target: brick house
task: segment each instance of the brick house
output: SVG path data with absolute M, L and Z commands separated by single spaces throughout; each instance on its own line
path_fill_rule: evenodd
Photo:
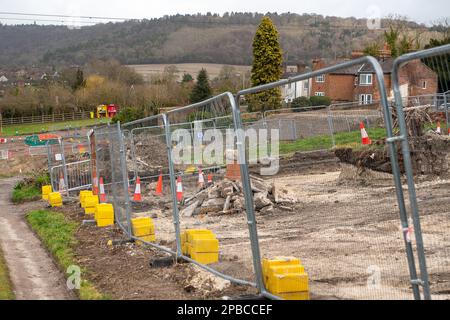
M 380 94 L 374 71 L 371 65 L 365 64 L 361 64 L 327 74 L 313 79 L 311 89 L 311 95 L 322 96 L 329 96 L 334 103 L 358 101 L 361 105 L 368 104 L 380 100 Z M 400 70 L 400 88 L 403 98 L 420 95 L 435 94 L 438 90 L 438 75 L 431 69 L 419 60 L 414 60 L 403 66 Z M 379 59 L 384 75 L 386 90 L 389 100 L 393 99 L 393 94 L 391 77 L 394 59 L 385 54 L 385 50 Z M 329 65 L 322 59 L 315 59 L 313 62 L 313 70 L 319 70 Z M 336 61 L 331 64 L 336 64 L 340 62 Z M 354 55 L 353 58 L 357 57 L 359 55 Z

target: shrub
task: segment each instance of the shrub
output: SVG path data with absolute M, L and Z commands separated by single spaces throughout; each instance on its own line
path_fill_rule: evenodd
M 295 109 L 298 108 L 306 108 L 311 106 L 311 100 L 306 97 L 301 97 L 294 99 L 291 103 L 291 108 Z
M 330 97 L 322 96 L 312 96 L 310 99 L 311 105 L 314 106 L 327 106 L 331 105 L 331 99 Z
M 112 120 L 112 122 L 115 123 L 119 122 L 123 124 L 129 122 L 137 120 L 144 118 L 144 111 L 135 107 L 124 107 Z

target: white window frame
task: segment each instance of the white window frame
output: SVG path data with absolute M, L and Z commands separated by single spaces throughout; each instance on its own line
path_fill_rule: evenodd
M 425 89 L 423 90 L 427 89 L 427 82 L 428 81 L 424 80 L 422 82 L 422 89 Z
M 373 103 L 373 95 L 371 94 L 360 94 L 359 97 L 359 104 L 362 105 L 368 105 Z
M 320 75 L 316 77 L 316 83 L 324 83 L 325 81 L 325 75 Z
M 325 92 L 315 92 L 315 96 L 319 96 L 324 97 L 325 96 Z
M 359 79 L 359 84 L 362 86 L 369 86 L 373 84 L 373 75 L 368 73 L 364 73 L 366 74 L 360 74 Z

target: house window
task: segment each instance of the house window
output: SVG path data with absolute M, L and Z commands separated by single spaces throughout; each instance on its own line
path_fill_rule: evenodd
M 325 93 L 323 92 L 315 92 L 315 96 L 325 96 Z
M 361 94 L 359 97 L 359 101 L 360 105 L 367 105 L 372 103 L 373 102 L 373 98 L 372 94 Z
M 422 89 L 427 89 L 427 81 L 422 81 Z
M 360 80 L 360 85 L 372 85 L 373 81 L 372 83 L 372 74 L 361 74 L 359 78 Z
M 325 75 L 321 75 L 316 77 L 316 82 L 319 83 L 324 83 L 325 81 Z

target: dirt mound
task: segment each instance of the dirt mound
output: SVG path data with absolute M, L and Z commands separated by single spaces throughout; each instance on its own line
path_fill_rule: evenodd
M 450 176 L 450 137 L 437 134 L 432 131 L 430 131 L 422 136 L 409 138 L 410 151 L 413 170 L 415 175 L 425 175 Z M 392 169 L 389 154 L 389 148 L 384 141 L 378 141 L 374 146 L 366 150 L 355 150 L 348 148 L 335 150 L 335 156 L 343 163 L 351 164 L 355 166 L 359 169 L 366 168 L 377 172 L 392 173 Z M 397 142 L 397 156 L 399 161 L 400 171 L 404 174 L 403 156 L 400 146 Z

